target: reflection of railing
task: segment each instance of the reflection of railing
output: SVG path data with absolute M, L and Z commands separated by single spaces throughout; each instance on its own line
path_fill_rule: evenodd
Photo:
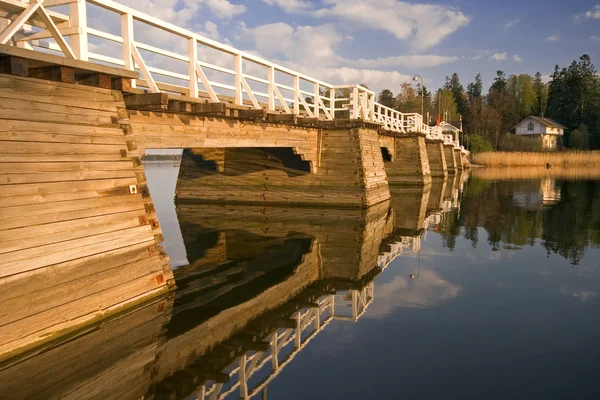
M 215 382 L 204 382 L 197 389 L 194 398 L 201 400 L 208 399 L 212 400 L 223 399 L 239 389 L 239 398 L 250 399 L 260 393 L 295 357 L 321 331 L 334 319 L 345 320 L 356 322 L 364 313 L 373 300 L 373 281 L 360 290 L 352 289 L 342 293 L 331 294 L 322 296 L 317 303 L 296 312 L 292 318 L 295 323 L 295 328 L 280 328 L 271 334 L 268 343 L 268 350 L 263 351 L 259 350 L 249 351 L 236 358 L 226 369 L 230 382 L 226 384 Z M 351 318 L 340 313 L 339 308 L 350 307 L 351 311 Z
M 214 102 L 230 101 L 238 105 L 246 104 L 260 110 L 264 103 L 269 111 L 281 110 L 288 113 L 331 120 L 336 118 L 336 112 L 344 111 L 342 118 L 361 119 L 365 121 L 382 124 L 387 131 L 422 133 L 431 139 L 440 139 L 437 130 L 423 123 L 423 116 L 415 113 L 405 114 L 377 103 L 373 92 L 359 85 L 332 85 L 195 33 L 110 0 L 0 0 L 0 15 L 14 20 L 0 35 L 0 43 L 5 44 L 12 40 L 19 47 L 45 51 L 49 49 L 62 52 L 67 58 L 118 66 L 132 71 L 139 70 L 142 79 L 134 80 L 131 85 L 147 88 L 151 92 L 163 91 L 180 94 L 194 98 L 205 97 Z M 88 10 L 96 16 L 104 13 L 106 21 L 120 21 L 111 33 L 110 28 L 99 29 L 88 25 Z M 68 15 L 48 10 L 61 6 L 68 6 Z M 462 149 L 457 139 L 452 144 Z

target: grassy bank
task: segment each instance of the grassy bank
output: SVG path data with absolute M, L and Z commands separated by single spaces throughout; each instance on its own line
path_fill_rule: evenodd
M 495 167 L 520 166 L 545 166 L 550 163 L 555 166 L 585 166 L 600 165 L 600 151 L 588 151 L 584 152 L 491 152 L 481 153 L 473 156 L 473 163 L 479 165 Z

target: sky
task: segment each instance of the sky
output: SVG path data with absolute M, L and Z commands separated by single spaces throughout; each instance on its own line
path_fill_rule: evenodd
M 437 1 L 360 0 L 147 0 L 118 0 L 131 7 L 296 70 L 331 84 L 364 83 L 377 92 L 384 88 L 397 92 L 402 83 L 411 80 L 414 74 L 420 74 L 429 88 L 434 90 L 443 85 L 445 76 L 458 72 L 464 88 L 480 72 L 484 80 L 484 88 L 488 88 L 497 70 L 503 70 L 507 75 L 521 73 L 550 75 L 556 65 L 565 66 L 584 54 L 589 54 L 596 65 L 600 66 L 600 0 L 524 0 L 518 1 L 459 0 Z

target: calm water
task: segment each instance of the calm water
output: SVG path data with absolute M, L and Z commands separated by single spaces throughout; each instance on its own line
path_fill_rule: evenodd
M 293 326 L 297 315 L 321 302 L 322 313 L 317 322 L 310 320 L 295 349 L 294 331 L 275 368 L 272 358 L 254 371 L 249 370 L 248 392 L 258 399 L 522 399 L 600 399 L 600 248 L 600 182 L 547 179 L 500 181 L 461 178 L 435 182 L 430 189 L 394 189 L 392 201 L 368 211 L 268 208 L 241 206 L 179 205 L 176 209 L 172 201 L 178 166 L 162 162 L 145 166 L 165 239 L 164 246 L 176 268 L 177 293 L 160 307 L 164 319 L 153 319 L 161 335 L 151 334 L 159 349 L 150 372 L 128 382 L 133 389 L 137 384 L 148 399 L 195 399 L 204 390 L 232 391 L 220 398 L 239 399 L 237 359 L 268 356 L 270 347 L 257 346 L 253 340 L 268 341 L 276 331 L 283 337 Z M 113 360 L 113 366 L 127 365 L 133 350 Z M 112 330 L 110 322 L 102 328 L 107 336 Z

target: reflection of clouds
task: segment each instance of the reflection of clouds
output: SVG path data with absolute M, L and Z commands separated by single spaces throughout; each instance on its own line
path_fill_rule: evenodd
M 585 290 L 577 290 L 569 287 L 565 285 L 561 285 L 560 290 L 560 292 L 564 295 L 576 298 L 580 300 L 581 302 L 585 302 L 592 298 L 592 297 L 596 295 L 597 294 L 593 291 Z
M 445 301 L 457 297 L 463 287 L 451 283 L 441 278 L 436 272 L 422 269 L 419 279 L 412 281 L 407 275 L 406 277 L 398 275 L 390 282 L 375 285 L 374 296 L 375 300 L 370 306 L 366 316 L 378 318 L 390 314 L 395 308 L 419 308 L 434 307 Z
M 488 259 L 491 261 L 500 261 L 501 255 L 502 253 L 499 251 L 494 251 L 490 252 Z

